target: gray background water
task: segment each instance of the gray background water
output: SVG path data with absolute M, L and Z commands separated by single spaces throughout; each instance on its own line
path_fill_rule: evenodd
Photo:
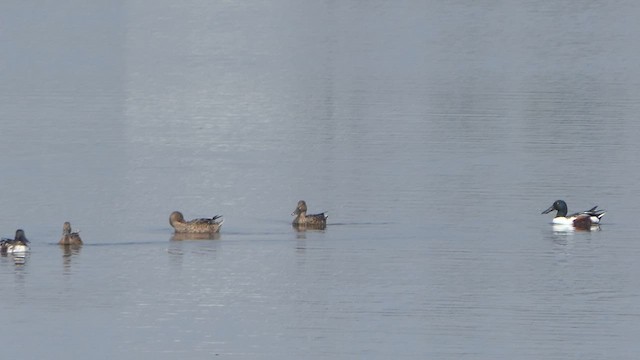
M 15 265 L 11 257 L 0 258 L 2 356 L 25 359 L 68 358 L 171 359 L 234 358 L 635 359 L 640 351 L 640 248 L 638 220 L 640 77 L 639 6 L 635 1 L 477 2 L 429 1 L 271 1 L 138 1 L 3 2 L 0 6 L 0 166 L 0 232 L 5 237 L 22 227 L 33 245 L 24 265 Z M 567 201 L 571 212 L 599 205 L 609 211 L 599 232 L 555 232 L 541 212 L 559 197 Z M 224 214 L 226 219 L 219 240 L 173 242 L 167 216 L 179 209 L 189 218 Z M 289 224 L 297 200 L 306 199 L 312 212 L 329 211 L 329 227 L 324 231 L 295 232 Z M 66 253 L 55 244 L 66 220 L 80 230 L 86 244 L 79 252 Z

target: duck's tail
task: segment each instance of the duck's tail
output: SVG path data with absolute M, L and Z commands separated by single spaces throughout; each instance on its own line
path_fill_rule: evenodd
M 594 206 L 594 207 L 588 210 L 583 212 L 582 214 L 584 214 L 588 215 L 593 218 L 596 218 L 598 222 L 606 213 L 606 210 L 601 210 L 603 209 L 597 210 L 597 207 L 599 206 Z

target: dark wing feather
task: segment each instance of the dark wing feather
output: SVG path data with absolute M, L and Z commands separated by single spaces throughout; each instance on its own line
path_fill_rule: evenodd
M 192 220 L 188 223 L 197 224 L 215 224 L 219 222 L 215 220 L 221 219 L 222 215 L 216 215 L 211 218 L 201 218 Z
M 607 210 L 597 210 L 598 206 L 595 206 L 591 208 L 591 209 L 577 213 L 573 214 L 567 217 L 569 217 L 583 215 L 585 215 L 594 216 L 599 218 L 605 214 Z

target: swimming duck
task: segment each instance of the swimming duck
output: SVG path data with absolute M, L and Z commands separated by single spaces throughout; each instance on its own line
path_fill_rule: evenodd
M 15 239 L 4 239 L 0 240 L 0 254 L 9 254 L 24 253 L 29 251 L 29 242 L 25 235 L 24 231 L 21 229 L 17 229 L 15 235 Z
M 562 200 L 556 200 L 549 208 L 542 212 L 543 215 L 555 210 L 557 211 L 556 215 L 551 223 L 558 225 L 572 225 L 580 228 L 589 227 L 592 225 L 596 225 L 600 223 L 600 219 L 605 215 L 606 211 L 604 210 L 596 210 L 598 206 L 595 206 L 588 210 L 572 214 L 568 216 L 567 215 L 568 210 L 566 202 Z
M 71 226 L 69 222 L 65 222 L 63 225 L 63 229 L 62 236 L 58 244 L 61 245 L 82 245 L 83 243 L 79 235 L 78 231 L 73 232 Z
M 300 200 L 298 203 L 296 208 L 292 214 L 292 216 L 296 216 L 292 223 L 293 226 L 303 226 L 326 227 L 326 220 L 328 217 L 327 213 L 325 212 L 317 214 L 313 214 L 307 215 L 307 206 L 305 200 Z
M 178 211 L 173 211 L 170 216 L 170 225 L 174 228 L 176 233 L 218 233 L 224 221 L 221 215 L 217 215 L 210 218 L 201 218 L 188 221 L 185 221 L 182 213 Z

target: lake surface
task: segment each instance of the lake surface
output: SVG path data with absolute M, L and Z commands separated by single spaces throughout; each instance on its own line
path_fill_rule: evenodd
M 13 1 L 0 6 L 0 109 L 0 200 L 0 234 L 8 238 L 20 227 L 31 241 L 31 253 L 21 262 L 0 256 L 0 302 L 4 310 L 0 330 L 6 358 L 177 359 L 230 358 L 301 359 L 635 359 L 640 351 L 640 223 L 636 220 L 640 174 L 640 44 L 637 40 L 640 6 L 635 2 L 565 2 L 333 1 L 176 2 L 143 0 L 33 4 Z M 552 216 L 539 214 L 558 198 L 566 200 L 572 212 L 598 205 L 609 210 L 600 229 L 589 232 L 557 231 L 550 225 Z M 175 209 L 192 218 L 223 214 L 226 220 L 218 239 L 174 241 L 167 217 Z M 290 214 L 299 199 L 306 199 L 310 212 L 329 211 L 329 224 L 325 231 L 294 231 Z M 64 220 L 80 230 L 86 245 L 76 252 L 56 246 Z

